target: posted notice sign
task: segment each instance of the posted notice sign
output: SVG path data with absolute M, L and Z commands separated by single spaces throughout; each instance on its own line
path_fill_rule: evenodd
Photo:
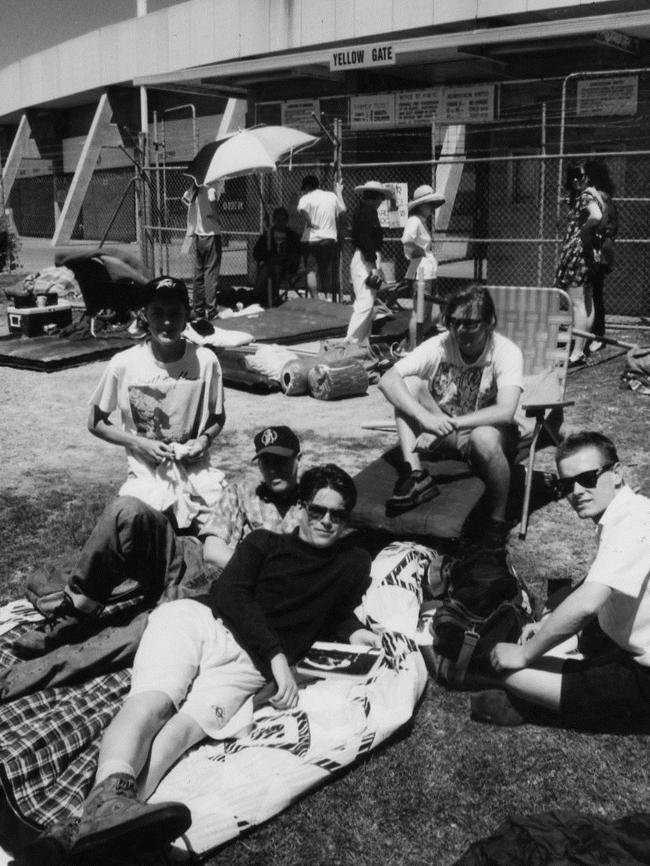
M 379 43 L 374 45 L 348 46 L 333 50 L 330 55 L 330 71 L 343 71 L 347 69 L 357 68 L 386 66 L 395 64 L 395 50 L 393 45 L 389 43 Z
M 577 81 L 577 107 L 576 112 L 578 116 L 634 115 L 637 111 L 638 99 L 638 78 L 635 74 L 631 76 L 598 77 Z

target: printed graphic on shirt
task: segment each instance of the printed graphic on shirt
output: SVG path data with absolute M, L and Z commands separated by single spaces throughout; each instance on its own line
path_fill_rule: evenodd
M 132 418 L 138 435 L 158 441 L 182 443 L 196 436 L 193 428 L 197 417 L 204 384 L 201 380 L 167 379 L 158 382 L 129 386 L 128 391 Z
M 433 398 L 443 411 L 452 416 L 464 415 L 483 407 L 495 404 L 497 392 L 496 382 L 493 376 L 486 376 L 488 382 L 483 382 L 485 368 L 479 367 L 461 368 L 447 361 L 441 361 L 430 385 Z

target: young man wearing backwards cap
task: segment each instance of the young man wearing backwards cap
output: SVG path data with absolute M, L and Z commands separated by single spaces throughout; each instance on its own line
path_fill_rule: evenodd
M 383 230 L 380 224 L 377 211 L 383 201 L 392 197 L 392 190 L 376 181 L 369 181 L 362 185 L 355 187 L 355 191 L 361 193 L 361 200 L 353 213 L 351 227 L 351 241 L 355 250 L 350 265 L 350 273 L 355 299 L 346 337 L 350 343 L 366 345 L 371 332 L 376 291 L 382 283 L 381 260 L 380 253 L 383 241 Z
M 148 329 L 148 338 L 111 358 L 90 401 L 89 430 L 103 441 L 125 448 L 127 455 L 127 479 L 116 498 L 106 507 L 73 568 L 68 569 L 62 602 L 46 613 L 59 621 L 98 614 L 120 584 L 125 595 L 141 595 L 151 604 L 165 591 L 172 592 L 187 570 L 187 558 L 174 541 L 176 532 L 197 535 L 212 512 L 219 491 L 224 485 L 224 473 L 209 466 L 209 448 L 225 422 L 222 373 L 214 352 L 185 341 L 183 336 L 189 309 L 187 288 L 182 280 L 163 275 L 146 284 L 144 313 Z M 56 645 L 57 634 L 37 629 L 18 638 L 16 650 L 24 656 L 43 654 Z

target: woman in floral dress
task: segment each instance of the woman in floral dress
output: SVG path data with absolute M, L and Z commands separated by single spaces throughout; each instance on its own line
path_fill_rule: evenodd
M 599 197 L 582 165 L 569 167 L 565 187 L 569 194 L 569 213 L 558 264 L 555 276 L 555 285 L 568 292 L 573 306 L 574 327 L 580 330 L 589 332 L 593 324 L 594 314 L 590 268 L 593 251 L 587 240 L 592 234 L 592 230 L 599 224 L 603 214 L 599 204 Z M 585 363 L 585 338 L 575 337 L 573 349 L 569 362 L 570 366 L 578 366 Z

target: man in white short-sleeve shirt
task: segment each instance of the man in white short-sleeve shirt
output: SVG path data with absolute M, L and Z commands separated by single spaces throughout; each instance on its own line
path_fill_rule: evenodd
M 336 269 L 338 249 L 338 236 L 337 219 L 346 209 L 342 196 L 342 183 L 337 183 L 335 192 L 321 189 L 319 179 L 314 175 L 309 175 L 304 178 L 301 188 L 302 195 L 297 204 L 298 211 L 305 219 L 305 225 L 301 238 L 303 258 L 307 272 L 307 285 L 312 297 L 317 298 L 319 292 L 329 295 L 333 298 L 336 285 Z
M 487 486 L 489 512 L 484 537 L 490 541 L 504 540 L 507 533 L 505 519 L 511 472 L 510 464 L 516 448 L 517 434 L 514 417 L 523 385 L 523 358 L 520 349 L 511 341 L 495 331 L 496 315 L 493 300 L 485 287 L 473 286 L 456 293 L 448 302 L 444 318 L 448 331 L 426 341 L 394 365 L 381 380 L 380 389 L 395 408 L 399 442 L 405 465 L 387 505 L 389 512 L 398 513 L 434 497 L 439 492 L 430 474 L 422 468 L 419 452 L 428 452 L 435 457 L 459 456 L 470 463 Z
M 567 496 L 580 518 L 593 520 L 597 524 L 598 551 L 585 580 L 555 607 L 537 624 L 528 628 L 519 644 L 496 644 L 491 657 L 495 670 L 505 676 L 506 692 L 485 692 L 475 698 L 472 707 L 475 718 L 500 724 L 514 724 L 534 718 L 538 707 L 572 718 L 588 718 L 606 722 L 616 715 L 649 715 L 650 707 L 650 499 L 635 493 L 625 483 L 615 447 L 611 440 L 596 431 L 568 435 L 557 451 L 558 492 Z M 578 647 L 583 656 L 575 659 L 542 659 L 543 655 L 574 635 L 579 635 Z

